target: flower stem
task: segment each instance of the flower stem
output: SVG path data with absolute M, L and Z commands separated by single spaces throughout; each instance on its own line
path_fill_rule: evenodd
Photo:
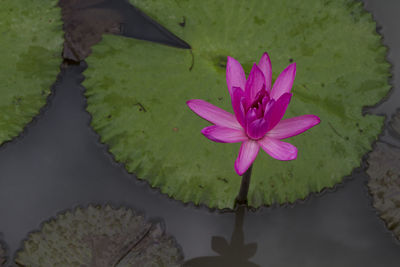
M 252 164 L 244 174 L 243 173 L 241 185 L 238 196 L 236 197 L 235 206 L 240 205 L 247 205 L 247 198 L 250 182 L 250 181 L 252 170 L 253 165 Z

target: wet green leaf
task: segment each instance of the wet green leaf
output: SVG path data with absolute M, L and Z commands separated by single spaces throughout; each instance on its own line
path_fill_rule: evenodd
M 360 164 L 361 158 L 370 148 L 383 124 L 383 117 L 362 115 L 362 106 L 376 104 L 388 91 L 389 64 L 385 60 L 386 49 L 381 43 L 370 14 L 363 11 L 361 3 L 343 0 L 337 1 L 308 0 L 304 1 L 281 0 L 261 1 L 141 1 L 131 0 L 134 4 L 191 45 L 192 50 L 183 50 L 146 42 L 107 35 L 102 42 L 93 48 L 93 53 L 88 59 L 89 67 L 85 73 L 89 112 L 93 115 L 92 126 L 101 136 L 102 142 L 107 143 L 116 160 L 125 164 L 126 168 L 170 196 L 185 202 L 203 203 L 211 207 L 232 208 L 242 180 L 234 171 L 234 163 L 240 144 L 221 144 L 212 142 L 201 135 L 200 130 L 209 124 L 190 111 L 184 103 L 190 99 L 203 99 L 232 112 L 230 100 L 225 80 L 226 56 L 231 56 L 239 60 L 248 74 L 253 62 L 258 61 L 264 51 L 270 53 L 273 69 L 273 80 L 292 61 L 297 62 L 297 74 L 293 90 L 294 95 L 285 117 L 316 113 L 323 122 L 306 133 L 287 140 L 299 148 L 298 160 L 284 163 L 273 159 L 261 150 L 255 162 L 249 194 L 249 205 L 256 207 L 266 204 L 291 202 L 304 198 L 311 192 L 318 192 L 339 182 Z
M 162 224 L 146 222 L 142 215 L 135 214 L 129 209 L 124 208 L 114 209 L 109 206 L 90 206 L 85 209 L 78 208 L 73 212 L 68 212 L 58 215 L 56 219 L 51 220 L 43 224 L 41 231 L 30 234 L 28 239 L 23 243 L 23 250 L 18 252 L 15 263 L 25 266 L 87 266 L 106 267 L 113 266 L 117 267 L 138 266 L 166 266 L 170 267 L 179 266 L 183 258 L 181 252 L 173 238 L 165 233 Z
M 368 161 L 369 166 L 367 172 L 370 177 L 368 184 L 369 190 L 373 197 L 373 205 L 378 211 L 381 217 L 385 222 L 388 228 L 400 239 L 400 171 L 400 149 L 382 142 L 378 142 L 373 151 L 369 156 Z M 392 121 L 392 125 L 400 125 L 400 113 L 399 111 Z M 400 130 L 396 133 L 400 134 Z
M 55 82 L 61 60 L 63 34 L 60 9 L 56 7 L 58 1 L 54 0 L 33 1 L 25 0 L 2 0 L 0 11 L 0 56 L 1 60 L 0 69 L 0 144 L 11 139 L 20 133 L 25 125 L 38 113 L 40 108 L 44 105 L 49 94 L 51 85 Z

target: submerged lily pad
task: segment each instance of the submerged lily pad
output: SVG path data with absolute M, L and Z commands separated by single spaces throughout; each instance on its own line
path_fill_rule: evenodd
M 339 182 L 360 164 L 361 158 L 371 147 L 383 124 L 383 117 L 361 115 L 363 106 L 376 104 L 388 91 L 389 64 L 385 60 L 386 49 L 381 43 L 370 14 L 363 11 L 361 3 L 346 0 L 334 1 L 311 0 L 301 1 L 282 0 L 268 1 L 132 1 L 130 1 L 191 45 L 192 51 L 114 36 L 106 36 L 103 41 L 93 48 L 93 53 L 88 59 L 89 68 L 85 72 L 89 111 L 93 116 L 92 125 L 118 161 L 124 163 L 126 168 L 170 196 L 185 202 L 203 203 L 211 207 L 232 208 L 242 180 L 233 170 L 240 144 L 221 144 L 212 142 L 201 135 L 200 130 L 209 124 L 190 111 L 185 102 L 190 99 L 203 99 L 233 113 L 225 79 L 226 59 L 228 55 L 238 59 L 248 74 L 254 61 L 258 61 L 264 51 L 268 51 L 272 61 L 274 79 L 292 61 L 297 62 L 297 74 L 293 89 L 293 98 L 286 114 L 287 118 L 304 114 L 316 114 L 323 123 L 301 135 L 287 140 L 299 149 L 298 159 L 290 162 L 276 161 L 261 150 L 255 162 L 249 193 L 249 205 L 256 207 L 266 204 L 292 202 L 305 197 L 311 192 L 318 192 Z
M 49 94 L 51 85 L 55 82 L 62 58 L 61 58 L 63 35 L 60 9 L 56 6 L 58 1 L 54 0 L 33 1 L 25 0 L 2 0 L 0 11 L 0 56 L 1 60 L 0 69 L 0 144 L 11 139 L 20 133 L 25 125 L 38 113 L 40 108 L 44 105 Z
M 58 215 L 56 219 L 45 223 L 40 232 L 32 233 L 24 243 L 23 250 L 18 252 L 15 262 L 23 266 L 86 266 L 107 267 L 112 266 L 118 267 L 127 266 L 180 266 L 183 256 L 174 239 L 165 233 L 161 224 L 146 222 L 143 216 L 135 214 L 129 209 L 124 208 L 114 209 L 110 206 L 100 207 L 90 206 L 86 209 L 77 208 L 74 212 L 68 212 Z
M 392 129 L 394 130 L 389 132 L 392 132 L 399 140 L 400 138 L 400 111 L 398 111 L 393 117 L 391 122 L 390 123 L 390 130 Z
M 5 266 L 6 260 L 7 260 L 6 255 L 6 250 L 3 246 L 2 242 L 0 242 L 0 267 L 3 266 Z
M 367 172 L 370 177 L 368 184 L 369 190 L 373 197 L 373 205 L 378 211 L 381 218 L 385 221 L 388 228 L 395 234 L 398 239 L 400 239 L 400 157 L 400 149 L 382 142 L 378 142 L 373 152 L 369 155 L 368 162 L 369 166 Z M 400 121 L 400 111 L 394 118 L 391 125 L 399 125 Z M 399 128 L 396 134 L 400 134 Z

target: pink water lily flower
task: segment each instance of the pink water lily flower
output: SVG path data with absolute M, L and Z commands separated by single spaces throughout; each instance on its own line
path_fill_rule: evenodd
M 201 117 L 214 124 L 205 128 L 201 132 L 209 139 L 216 142 L 227 143 L 242 142 L 238 157 L 235 162 L 235 169 L 238 175 L 242 175 L 251 165 L 257 156 L 260 147 L 273 158 L 280 160 L 292 160 L 297 158 L 297 148 L 293 145 L 279 140 L 297 135 L 318 124 L 320 120 L 316 115 L 304 115 L 283 120 L 282 119 L 292 96 L 291 90 L 296 72 L 296 64 L 292 63 L 279 75 L 271 89 L 271 78 L 272 74 L 270 58 L 265 52 L 257 65 L 255 62 L 247 79 L 243 69 L 239 62 L 231 57 L 227 59 L 226 78 L 232 104 L 234 115 L 203 100 L 195 99 L 187 101 L 189 108 Z

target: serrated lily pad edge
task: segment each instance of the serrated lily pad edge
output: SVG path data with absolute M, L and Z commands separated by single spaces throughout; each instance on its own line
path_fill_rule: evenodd
M 12 145 L 17 143 L 21 140 L 22 140 L 29 134 L 29 130 L 37 124 L 46 114 L 50 108 L 56 93 L 56 87 L 60 84 L 61 80 L 61 76 L 63 72 L 62 68 L 60 66 L 60 71 L 61 71 L 55 78 L 55 80 L 50 87 L 48 95 L 47 95 L 45 104 L 38 110 L 37 114 L 33 116 L 29 122 L 25 124 L 20 132 L 15 136 L 8 140 L 6 140 L 2 143 L 0 143 L 0 152 L 2 149 L 6 149 L 8 145 Z M 62 63 L 61 61 L 60 64 Z
M 280 203 L 276 202 L 271 205 L 263 204 L 258 207 L 247 206 L 247 209 L 253 212 L 256 212 L 273 208 L 292 208 L 297 205 L 305 203 L 311 200 L 311 199 L 320 197 L 328 193 L 333 193 L 345 186 L 346 183 L 352 181 L 354 174 L 366 169 L 366 161 L 370 153 L 374 150 L 376 142 L 379 142 L 379 138 L 383 133 L 383 131 L 387 128 L 385 122 L 388 116 L 385 114 L 373 114 L 366 110 L 368 109 L 372 109 L 387 101 L 391 96 L 394 89 L 392 85 L 388 93 L 383 98 L 378 100 L 375 104 L 363 106 L 361 110 L 364 116 L 372 116 L 383 117 L 384 119 L 381 126 L 380 133 L 371 143 L 370 148 L 360 159 L 359 165 L 354 167 L 350 173 L 342 177 L 341 181 L 336 183 L 331 187 L 325 187 L 318 191 L 311 192 L 303 198 L 299 198 L 292 202 Z M 238 207 L 228 208 L 229 207 L 219 208 L 215 206 L 211 207 L 203 203 L 196 203 L 193 201 L 186 201 L 179 199 L 177 199 L 167 193 L 163 193 L 160 187 L 152 186 L 148 180 L 137 176 L 134 172 L 129 172 L 126 167 L 126 163 L 117 160 L 115 156 L 110 149 L 110 145 L 102 141 L 101 135 L 92 126 L 93 116 L 87 109 L 88 105 L 86 100 L 85 109 L 90 118 L 89 125 L 93 132 L 97 137 L 97 142 L 102 145 L 105 153 L 112 158 L 114 164 L 122 167 L 126 173 L 133 175 L 137 182 L 146 184 L 150 190 L 154 190 L 159 194 L 165 196 L 169 201 L 173 201 L 179 203 L 185 207 L 189 207 L 201 209 L 204 208 L 211 212 L 217 212 L 219 215 L 227 212 L 235 212 Z M 388 47 L 382 43 L 382 37 L 381 39 L 381 45 L 386 48 L 385 57 L 385 61 L 388 62 L 393 69 L 392 63 L 387 59 Z M 390 80 L 390 76 L 387 81 L 391 85 Z M 375 34 L 381 36 L 376 30 Z M 121 36 L 121 38 L 130 38 Z M 86 89 L 82 83 L 83 87 Z M 369 13 L 365 10 L 366 13 Z
M 114 154 L 110 150 L 110 146 L 101 140 L 101 136 L 98 132 L 94 130 L 92 123 L 92 115 L 86 108 L 86 112 L 90 115 L 90 127 L 95 135 L 97 136 L 97 142 L 103 146 L 104 152 L 112 159 L 113 163 L 123 168 L 125 172 L 134 177 L 136 183 L 145 184 L 148 189 L 153 190 L 164 197 L 168 201 L 172 201 L 184 207 L 188 207 L 196 209 L 205 209 L 213 213 L 220 214 L 224 214 L 228 212 L 236 212 L 239 207 L 238 206 L 231 208 L 226 207 L 224 208 L 219 208 L 215 206 L 211 207 L 203 203 L 196 203 L 193 201 L 184 201 L 180 199 L 177 199 L 167 194 L 162 192 L 160 187 L 152 186 L 148 180 L 138 177 L 135 173 L 127 171 L 125 162 L 117 161 Z M 264 204 L 258 207 L 246 206 L 247 210 L 254 212 L 258 212 L 271 209 L 272 208 L 292 208 L 297 205 L 305 203 L 312 200 L 314 198 L 318 198 L 329 193 L 334 193 L 338 190 L 344 187 L 346 183 L 350 182 L 354 179 L 353 175 L 362 171 L 365 170 L 365 163 L 368 156 L 373 150 L 375 143 L 378 142 L 378 137 L 371 143 L 371 150 L 368 151 L 361 157 L 359 165 L 354 168 L 348 175 L 343 176 L 340 182 L 335 183 L 332 187 L 326 187 L 317 192 L 311 192 L 303 198 L 299 198 L 292 202 L 278 203 L 276 202 L 271 205 Z M 386 126 L 382 124 L 380 132 L 382 133 Z M 117 206 L 111 205 L 112 208 L 119 208 L 124 206 Z M 387 117 L 387 115 L 375 115 L 380 116 Z M 83 208 L 81 205 L 75 208 Z M 69 211 L 68 209 L 63 212 Z
M 369 155 L 373 150 L 383 132 L 386 127 L 384 121 L 381 126 L 380 133 L 371 144 L 371 149 L 369 150 L 361 157 L 359 165 L 354 167 L 352 171 L 347 175 L 343 176 L 340 182 L 335 183 L 332 187 L 325 187 L 321 190 L 316 192 L 311 192 L 303 198 L 299 198 L 292 202 L 278 203 L 276 202 L 271 205 L 264 204 L 257 207 L 249 206 L 245 207 L 252 212 L 256 212 L 273 208 L 292 208 L 297 205 L 305 203 L 311 200 L 311 199 L 320 197 L 328 193 L 333 193 L 345 186 L 345 184 L 353 180 L 353 175 L 366 169 L 366 161 Z M 117 161 L 115 155 L 110 150 L 110 145 L 101 140 L 101 136 L 93 127 L 92 122 L 93 116 L 87 109 L 87 101 L 86 103 L 85 109 L 90 118 L 89 126 L 97 137 L 97 142 L 102 145 L 105 153 L 112 159 L 113 163 L 123 167 L 124 171 L 135 178 L 137 182 L 146 184 L 148 188 L 155 191 L 159 194 L 163 196 L 169 201 L 173 201 L 180 204 L 184 207 L 188 207 L 200 209 L 204 208 L 211 212 L 215 212 L 218 214 L 223 214 L 227 212 L 235 212 L 238 207 L 228 208 L 229 207 L 219 208 L 215 206 L 211 207 L 203 203 L 196 203 L 193 201 L 184 201 L 173 197 L 166 193 L 162 192 L 160 187 L 152 186 L 148 180 L 139 177 L 134 173 L 127 170 L 125 162 Z M 388 94 L 381 99 L 377 101 L 377 103 L 371 106 L 363 106 L 362 111 L 364 116 L 369 115 L 384 117 L 385 122 L 388 116 L 385 114 L 371 114 L 363 109 L 373 108 L 379 105 L 390 97 L 394 89 L 392 85 L 388 93 Z M 392 65 L 387 59 L 386 55 L 385 60 Z M 128 37 L 120 37 L 124 39 Z
M 61 9 L 58 4 L 53 7 L 59 9 L 59 21 L 56 26 L 60 28 L 60 41 L 58 45 L 59 51 L 60 53 L 59 58 L 60 60 L 58 70 L 51 85 L 47 88 L 42 89 L 46 91 L 47 95 L 44 103 L 34 116 L 32 116 L 30 120 L 21 127 L 21 131 L 13 137 L 0 143 L 0 150 L 6 148 L 8 144 L 13 144 L 24 138 L 27 133 L 31 127 L 37 123 L 47 111 L 53 98 L 55 93 L 55 89 L 60 82 L 61 78 L 60 76 L 63 74 L 63 67 L 62 65 L 64 60 L 62 56 L 64 37 L 65 33 L 63 27 L 64 22 L 63 22 L 61 14 Z

